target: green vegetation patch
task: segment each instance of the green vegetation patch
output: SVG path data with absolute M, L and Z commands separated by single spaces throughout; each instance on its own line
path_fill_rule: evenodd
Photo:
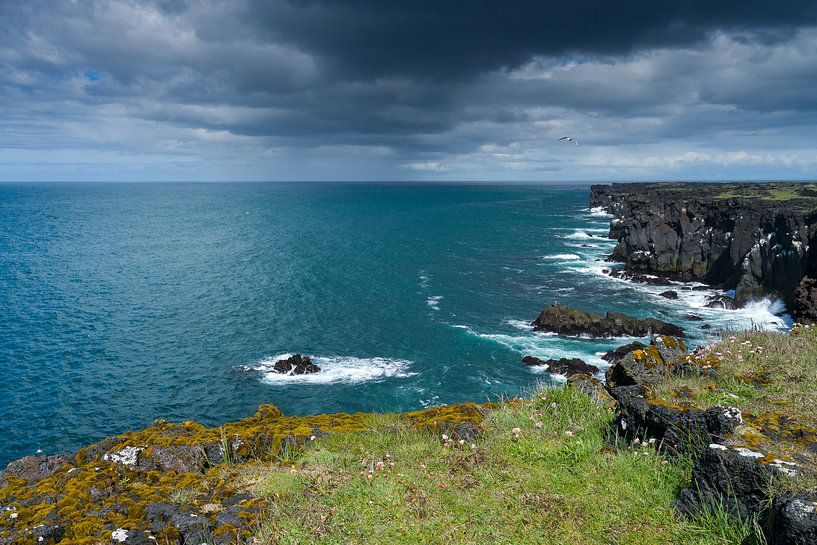
M 773 463 L 777 460 L 796 463 L 800 468 L 800 474 L 788 484 L 792 490 L 814 488 L 817 471 L 817 328 L 797 325 L 789 332 L 751 331 L 724 337 L 718 342 L 698 349 L 686 357 L 700 372 L 687 377 L 674 377 L 652 387 L 651 397 L 656 401 L 692 408 L 705 408 L 714 405 L 736 407 L 741 410 L 744 423 L 727 442 L 730 446 L 744 447 L 764 454 L 763 462 Z
M 694 521 L 679 521 L 671 506 L 679 490 L 689 479 L 689 463 L 669 463 L 650 446 L 615 449 L 606 440 L 614 414 L 571 387 L 536 391 L 530 398 L 504 404 L 485 418 L 482 435 L 472 440 L 411 426 L 407 420 L 382 419 L 363 433 L 339 433 L 326 438 L 304 451 L 285 478 L 298 480 L 302 494 L 275 496 L 253 536 L 262 544 L 326 543 L 402 543 L 627 544 L 740 544 L 751 532 L 748 527 L 736 526 L 726 517 L 713 513 Z M 251 481 L 264 483 L 263 468 L 247 468 Z M 282 468 L 269 465 L 265 470 L 278 484 Z

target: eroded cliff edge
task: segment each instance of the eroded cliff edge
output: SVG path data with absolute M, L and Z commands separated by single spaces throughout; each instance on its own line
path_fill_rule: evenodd
M 735 302 L 739 304 L 770 294 L 782 297 L 796 320 L 805 323 L 817 322 L 817 184 L 812 183 L 618 183 L 610 185 L 595 185 L 591 187 L 590 206 L 602 208 L 614 216 L 611 222 L 610 237 L 619 240 L 610 260 L 623 262 L 628 270 L 646 271 L 700 281 L 735 290 Z

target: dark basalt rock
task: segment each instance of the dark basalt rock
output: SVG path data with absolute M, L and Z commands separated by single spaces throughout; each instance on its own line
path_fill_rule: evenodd
M 526 365 L 535 366 L 546 365 L 549 373 L 563 375 L 567 377 L 578 374 L 591 374 L 598 373 L 599 369 L 595 366 L 589 364 L 578 358 L 567 358 L 543 360 L 532 356 L 525 356 L 522 360 Z
M 212 539 L 211 531 L 207 517 L 191 511 L 191 507 L 161 502 L 157 502 L 147 505 L 145 517 L 152 525 L 153 531 L 158 533 L 169 525 L 177 529 L 182 538 L 182 543 L 209 543 Z
M 700 316 L 692 314 L 688 314 L 690 315 L 686 315 L 685 318 L 690 321 L 703 321 L 703 318 Z
M 735 301 L 731 298 L 727 296 L 723 295 L 718 295 L 710 298 L 707 302 L 705 306 L 711 308 L 719 308 L 724 309 L 731 310 L 736 308 Z
M 638 283 L 656 286 L 671 286 L 672 284 L 671 280 L 663 276 L 647 275 L 647 274 L 618 269 L 617 269 L 603 271 L 611 277 Z M 611 256 L 607 261 L 620 261 L 614 257 L 616 256 Z
M 544 310 L 532 323 L 534 330 L 554 332 L 563 335 L 587 335 L 593 337 L 604 337 L 625 336 L 642 337 L 651 333 L 681 337 L 685 336 L 683 330 L 677 326 L 651 318 L 640 319 L 609 311 L 605 316 L 560 305 L 554 302 Z
M 796 293 L 802 278 L 817 274 L 817 252 L 809 251 L 817 242 L 817 201 L 811 189 L 796 183 L 706 184 L 600 184 L 591 188 L 590 206 L 603 208 L 614 216 L 609 236 L 619 241 L 609 260 L 623 262 L 627 271 L 666 274 L 736 290 L 735 304 L 739 305 L 771 293 L 780 294 L 798 320 L 817 320 L 817 297 L 811 297 L 811 285 Z M 780 199 L 780 189 L 789 196 Z
M 547 361 L 533 356 L 528 355 L 523 357 L 522 361 L 525 365 L 534 366 L 547 365 Z
M 152 449 L 151 457 L 155 469 L 163 471 L 174 471 L 179 473 L 196 472 L 202 471 L 207 466 L 207 458 L 205 454 L 205 450 L 202 446 L 194 445 L 181 445 L 173 447 L 165 447 L 157 446 Z
M 23 479 L 29 484 L 33 484 L 51 476 L 65 466 L 73 463 L 73 457 L 68 454 L 58 454 L 60 455 L 48 456 L 38 455 L 25 457 L 12 462 L 7 466 L 6 470 L 0 473 L 0 489 L 7 483 L 7 477 L 14 477 Z
M 672 290 L 668 290 L 660 293 L 659 296 L 669 299 L 673 300 L 677 300 L 678 298 L 678 294 L 677 292 Z
M 296 354 L 285 359 L 276 361 L 274 365 L 274 371 L 278 373 L 292 375 L 297 375 L 314 373 L 320 371 L 320 367 L 312 363 L 309 356 L 303 356 L 299 354 Z
M 718 441 L 735 430 L 741 421 L 740 412 L 735 409 L 712 407 L 706 410 L 683 408 L 651 403 L 642 397 L 632 397 L 626 395 L 617 399 L 619 411 L 616 421 L 621 435 L 632 439 L 648 437 L 655 438 L 661 449 L 671 453 L 697 453 L 707 444 Z
M 34 541 L 38 544 L 48 545 L 52 545 L 60 542 L 64 536 L 65 530 L 61 525 L 54 524 L 52 525 L 43 525 L 35 526 L 31 531 L 34 537 Z
M 795 321 L 799 323 L 813 323 L 817 322 L 817 279 L 809 276 L 802 278 L 795 290 L 794 297 L 795 297 L 792 315 Z
M 693 467 L 691 483 L 689 487 L 681 491 L 676 507 L 683 514 L 693 516 L 702 511 L 713 510 L 718 504 L 722 505 L 736 517 L 745 520 L 761 511 L 768 498 L 764 492 L 764 485 L 773 478 L 775 469 L 757 462 L 756 458 L 718 444 L 713 444 L 704 450 Z
M 779 498 L 775 498 L 772 510 L 772 524 L 767 536 L 769 545 L 812 545 L 817 543 L 817 494 Z
M 647 348 L 647 345 L 639 341 L 636 341 L 607 352 L 602 357 L 602 359 L 612 364 L 631 352 L 638 349 L 643 349 Z
M 568 386 L 576 389 L 587 395 L 597 403 L 605 407 L 611 408 L 615 405 L 615 401 L 607 390 L 602 382 L 590 374 L 576 374 L 568 377 L 567 382 Z
M 633 344 L 629 345 L 633 349 L 618 357 L 606 373 L 606 380 L 609 388 L 637 385 L 644 386 L 656 383 L 670 376 L 684 373 L 688 362 L 678 357 L 686 353 L 686 346 L 680 339 L 664 336 L 659 336 L 654 339 L 648 347 L 638 348 Z

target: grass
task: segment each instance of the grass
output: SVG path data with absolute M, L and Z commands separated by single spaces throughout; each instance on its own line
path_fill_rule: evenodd
M 808 199 L 813 200 L 817 192 L 817 184 L 809 183 L 774 183 L 772 184 L 724 184 L 725 189 L 714 196 L 715 199 L 742 198 L 784 202 L 799 199 Z
M 269 507 L 254 533 L 259 544 L 335 543 L 443 544 L 492 543 L 535 544 L 742 544 L 752 529 L 734 524 L 722 513 L 708 513 L 691 522 L 678 519 L 671 506 L 680 488 L 689 480 L 690 463 L 668 463 L 652 447 L 615 449 L 605 440 L 614 415 L 572 388 L 536 390 L 529 399 L 505 402 L 485 420 L 483 433 L 471 442 L 408 426 L 397 417 L 372 417 L 364 432 L 338 433 L 313 443 L 290 462 L 292 466 L 255 464 L 237 468 L 249 492 L 267 498 Z
M 814 489 L 817 485 L 817 364 L 817 327 L 796 326 L 789 332 L 749 331 L 733 335 L 725 335 L 720 341 L 699 349 L 691 357 L 699 363 L 710 365 L 713 371 L 682 378 L 672 378 L 656 386 L 650 397 L 682 406 L 703 408 L 714 405 L 738 407 L 743 413 L 744 425 L 738 428 L 736 436 L 728 441 L 735 446 L 742 446 L 765 453 L 768 463 L 777 459 L 796 462 L 804 471 L 788 484 L 793 489 Z

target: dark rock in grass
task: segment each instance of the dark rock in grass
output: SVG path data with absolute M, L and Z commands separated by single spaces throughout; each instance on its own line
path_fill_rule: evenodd
M 547 366 L 548 373 L 561 375 L 568 377 L 578 374 L 593 374 L 599 372 L 598 368 L 585 362 L 578 358 L 567 358 L 543 360 L 532 356 L 526 356 L 521 360 L 527 365 L 534 366 L 538 366 L 542 365 Z
M 668 290 L 668 291 L 661 292 L 659 295 L 662 297 L 673 300 L 677 300 L 678 298 L 678 294 L 676 291 L 672 290 Z
M 274 371 L 281 374 L 294 375 L 298 375 L 314 373 L 320 371 L 320 367 L 312 363 L 309 356 L 303 356 L 299 354 L 296 354 L 284 359 L 276 361 L 274 365 Z
M 817 544 L 817 494 L 775 498 L 773 505 L 771 526 L 767 534 L 768 545 L 810 545 Z
M 746 450 L 732 449 L 719 444 L 710 444 L 701 454 L 694 466 L 690 486 L 682 490 L 675 505 L 681 513 L 692 516 L 702 512 L 712 511 L 722 506 L 736 518 L 746 520 L 753 515 L 760 513 L 768 499 L 764 490 L 765 486 L 774 476 L 775 468 L 757 462 L 756 453 Z
M 721 440 L 727 435 L 733 432 L 742 421 L 740 413 L 737 409 L 717 407 L 712 407 L 706 410 L 688 409 L 682 407 L 649 402 L 643 397 L 624 398 L 619 390 L 617 426 L 622 436 L 631 439 L 648 437 L 656 439 L 660 448 L 671 453 L 698 453 L 708 444 Z
M 567 385 L 587 395 L 595 402 L 605 407 L 611 408 L 615 405 L 615 401 L 601 381 L 589 374 L 575 374 L 567 378 Z
M 731 310 L 736 308 L 735 301 L 731 298 L 725 295 L 718 295 L 710 298 L 707 302 L 705 306 L 711 308 L 718 308 L 722 309 Z
M 563 335 L 587 335 L 591 337 L 610 337 L 623 336 L 642 337 L 651 333 L 681 337 L 685 336 L 682 329 L 674 325 L 651 318 L 640 319 L 614 312 L 608 312 L 605 316 L 564 306 L 554 302 L 546 308 L 532 323 L 534 330 L 554 332 Z
M 459 440 L 463 440 L 467 442 L 471 442 L 475 440 L 481 432 L 480 427 L 472 423 L 442 423 L 440 426 L 440 432 L 444 433 L 453 439 Z
M 685 367 L 686 361 L 679 357 L 686 353 L 686 346 L 682 340 L 667 336 L 659 336 L 654 339 L 649 346 L 632 350 L 617 358 L 612 366 L 607 370 L 606 377 L 608 387 L 613 388 L 619 386 L 641 385 L 643 386 L 661 381 L 665 378 L 680 373 Z

